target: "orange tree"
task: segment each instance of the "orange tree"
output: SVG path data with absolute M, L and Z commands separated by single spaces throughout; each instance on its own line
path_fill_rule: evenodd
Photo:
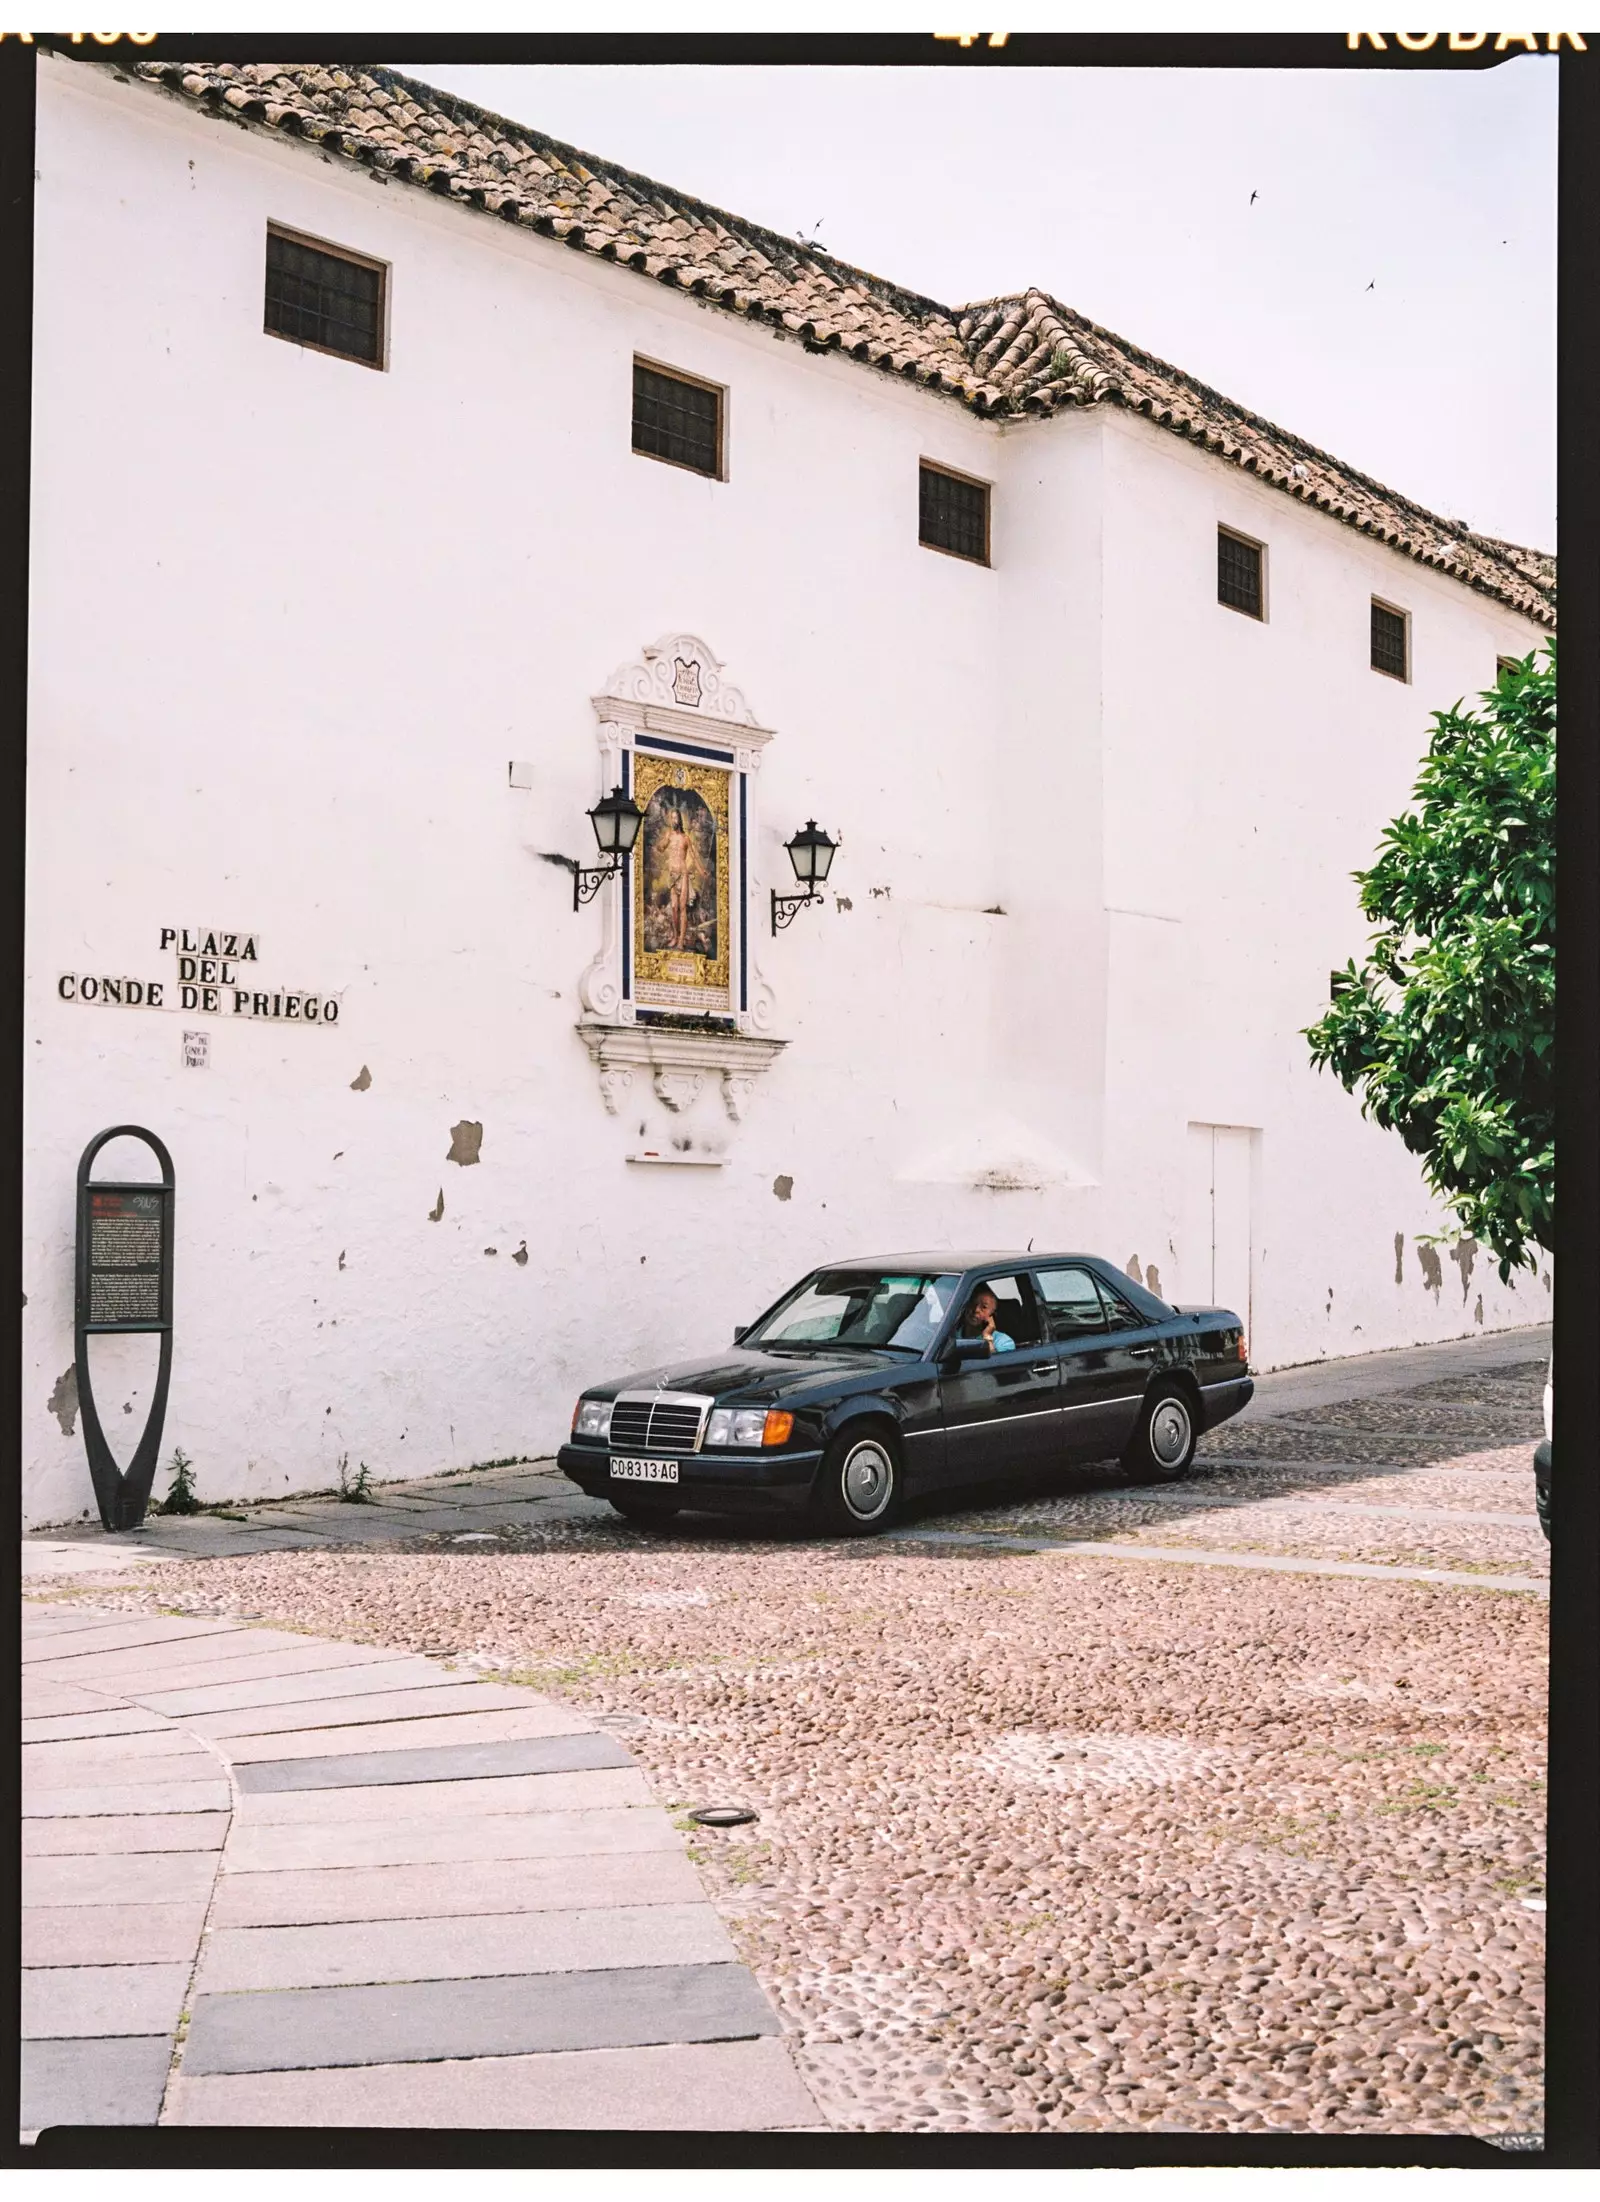
M 1363 914 L 1375 925 L 1363 963 L 1337 973 L 1330 1007 L 1306 1032 L 1313 1060 L 1360 1097 L 1363 1113 L 1399 1136 L 1421 1158 L 1427 1183 L 1468 1233 L 1492 1250 L 1503 1281 L 1549 1243 L 1554 1200 L 1554 1085 L 1556 649 L 1553 641 L 1504 673 L 1478 704 L 1435 713 L 1432 739 L 1407 812 L 1386 827 L 1374 866 L 1356 874 Z

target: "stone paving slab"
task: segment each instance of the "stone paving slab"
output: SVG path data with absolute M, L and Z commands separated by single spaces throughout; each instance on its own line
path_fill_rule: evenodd
M 737 1963 L 526 1975 L 390 1985 L 197 1996 L 184 2052 L 184 2071 L 190 2075 L 411 2062 L 463 2055 L 488 2058 L 545 2051 L 642 2046 L 659 2042 L 745 2039 L 778 2032 L 778 2020 L 753 1978 Z
M 432 1533 L 475 1532 L 495 1527 L 524 1527 L 537 1522 L 542 1517 L 542 1509 L 517 1502 L 486 1501 L 465 1509 L 436 1506 L 426 1512 L 417 1512 L 408 1516 L 404 1534 L 413 1536 Z M 463 1512 L 470 1513 L 470 1519 L 463 1524 Z
M 25 1970 L 22 1975 L 21 2031 L 25 2040 L 58 2037 L 100 2038 L 174 2032 L 183 2006 L 192 1965 L 187 1960 L 175 1963 L 125 1963 Z
M 106 1860 L 125 1853 L 219 1850 L 227 1834 L 229 1815 L 226 1810 L 199 1810 L 177 1814 L 138 1814 L 119 1816 L 24 1820 L 22 1831 L 23 1858 L 91 1854 Z M 121 1871 L 106 1864 L 103 1872 Z
M 434 1865 L 348 1866 L 229 1874 L 220 1881 L 211 1914 L 212 1929 L 434 1918 L 572 1909 L 608 1905 L 646 1906 L 694 1903 L 702 1894 L 694 1867 L 679 1848 L 586 1855 L 577 1867 L 570 1856 L 475 1861 L 469 1873 L 442 1876 Z
M 731 2042 L 768 2051 L 785 2123 L 816 2123 L 765 1995 L 743 1964 L 639 1768 L 613 1734 L 531 1692 L 454 1674 L 434 1662 L 237 1623 L 57 1613 L 24 1610 L 36 1715 L 24 1753 L 24 2023 L 28 2064 L 25 2135 L 52 2123 L 142 2122 L 216 2115 L 193 2091 L 232 2073 L 291 2083 L 273 2122 L 309 2124 L 317 2106 L 301 2092 L 352 2070 L 451 2065 L 458 2097 L 494 2095 L 480 2067 L 647 2054 L 647 2048 Z M 706 2066 L 692 2124 L 735 2129 L 763 2123 L 762 2114 Z M 565 2084 L 617 2126 L 648 2124 L 619 2066 L 597 2096 L 574 2069 Z M 266 1731 L 200 1738 L 185 1722 L 196 1721 Z M 226 2114 L 249 2124 L 269 2113 L 238 2098 Z M 530 2105 L 546 2082 L 522 2082 Z
M 330 1649 L 301 1638 L 294 1649 L 253 1650 L 248 1644 L 229 1646 L 225 1654 L 205 1656 L 198 1647 L 173 1647 L 172 1655 L 131 1653 L 110 1659 L 97 1672 L 109 1689 L 162 1708 L 156 1701 L 166 1694 L 201 1686 L 210 1678 L 209 1686 L 290 1678 L 305 1673 L 375 1664 L 379 1654 L 361 1649 L 362 1657 L 329 1657 Z
M 103 1856 L 78 1854 L 24 1857 L 21 1878 L 24 1903 L 40 1907 L 102 1907 L 111 1904 L 170 1904 L 209 1899 L 217 1862 L 213 1848 L 202 1851 L 156 1852 L 119 1857 L 110 1862 Z
M 270 1754 L 276 1742 L 289 1754 L 333 1752 L 345 1747 L 345 1739 L 354 1739 L 354 1747 L 365 1748 L 416 1734 L 422 1742 L 451 1737 L 465 1742 L 578 1731 L 582 1717 L 524 1690 L 469 1683 L 439 1691 L 413 1690 L 328 1701 L 315 1711 L 302 1701 L 293 1705 L 185 1715 L 184 1725 L 188 1733 L 224 1741 L 229 1756 L 239 1761 Z
M 391 1864 L 464 1865 L 486 1859 L 560 1857 L 677 1848 L 677 1836 L 665 1819 L 651 1810 L 624 1808 L 544 1812 L 528 1818 L 509 1813 L 454 1819 L 396 1820 L 389 1824 L 304 1825 L 243 1828 L 236 1833 L 229 1855 L 230 1872 L 278 1871 L 317 1866 L 365 1866 Z
M 440 1688 L 458 1683 L 458 1679 L 419 1659 L 375 1651 L 371 1658 L 330 1660 L 323 1668 L 293 1675 L 143 1692 L 145 1703 L 165 1715 L 187 1721 L 191 1714 L 254 1709 L 279 1704 L 315 1705 L 324 1700 L 365 1695 L 387 1690 Z
M 92 1659 L 96 1675 L 121 1672 L 111 1655 L 143 1651 L 152 1656 L 177 1655 L 203 1640 L 238 1637 L 246 1633 L 238 1622 L 196 1620 L 172 1624 L 181 1633 L 170 1637 L 161 1635 L 156 1619 L 135 1619 L 103 1630 L 87 1629 L 46 1633 L 24 1643 L 22 1658 L 25 1680 L 72 1681 L 75 1663 Z M 88 1667 L 78 1667 L 79 1674 L 88 1674 Z
M 521 1505 L 526 1512 L 577 1494 L 563 1476 L 531 1476 L 446 1491 L 441 1484 L 432 1482 L 405 1487 L 404 1495 L 412 1503 L 439 1511 L 447 1499 L 450 1506 L 471 1509 L 484 1505 Z
M 55 1683 L 33 1683 L 24 1679 L 20 1695 L 19 1709 L 24 1720 L 48 1719 L 95 1715 L 103 1711 L 112 1700 L 109 1693 L 100 1693 L 75 1685 Z
M 99 1730 L 91 1737 L 41 1738 L 22 1734 L 22 1767 L 31 1784 L 48 1783 L 56 1769 L 79 1767 L 101 1770 L 109 1764 L 130 1769 L 185 1755 L 215 1763 L 214 1758 L 190 1736 L 154 1715 L 140 1714 L 149 1724 L 144 1730 Z
M 604 1768 L 631 1768 L 633 1760 L 612 1738 L 592 1732 L 556 1736 L 323 1756 L 260 1760 L 240 1765 L 235 1778 L 244 1793 L 318 1789 L 352 1789 L 477 1780 L 512 1775 L 537 1775 Z
M 275 1832 L 289 1827 L 370 1825 L 378 1838 L 391 1828 L 425 1820 L 439 1826 L 495 1816 L 536 1814 L 543 1816 L 646 1806 L 652 1802 L 645 1778 L 635 1765 L 542 1775 L 497 1777 L 422 1785 L 283 1790 L 251 1796 L 249 1818 L 251 1827 Z
M 737 1954 L 719 1917 L 698 1895 L 683 1905 L 614 1905 L 589 1910 L 541 1911 L 272 1928 L 218 1929 L 208 1936 L 195 1985 L 200 1994 L 638 1967 L 642 1952 L 657 1966 L 737 1963 Z
M 60 1825 L 67 1822 L 94 1821 L 141 1816 L 226 1813 L 232 1805 L 231 1788 L 219 1769 L 213 1768 L 213 1777 L 204 1781 L 173 1782 L 52 1790 L 23 1798 L 22 1817 L 27 1824 Z
M 152 2037 L 26 2041 L 22 2044 L 20 2125 L 25 2135 L 58 2125 L 154 2125 L 158 2121 L 171 2058 L 171 2038 L 163 2033 Z
M 110 1901 L 72 1906 L 28 1907 L 21 1912 L 21 1962 L 28 1967 L 192 1963 L 206 1921 L 207 1905 L 203 1897 L 186 1902 L 162 1903 Z M 101 1895 L 110 1899 L 114 1892 L 107 1888 Z
M 699 2043 L 283 2073 L 177 2079 L 168 2121 L 196 2125 L 308 2125 L 323 2127 L 689 2132 L 818 2128 L 820 2115 L 780 2041 L 757 2039 L 723 2043 Z

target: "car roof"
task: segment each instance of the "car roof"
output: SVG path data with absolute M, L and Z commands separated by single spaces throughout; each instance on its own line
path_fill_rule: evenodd
M 946 1273 L 1014 1266 L 1034 1267 L 1067 1262 L 1088 1262 L 1110 1270 L 1116 1267 L 1103 1256 L 1073 1252 L 1017 1250 L 1013 1248 L 987 1251 L 941 1250 L 846 1258 L 817 1265 L 822 1271 L 892 1269 L 930 1273 Z

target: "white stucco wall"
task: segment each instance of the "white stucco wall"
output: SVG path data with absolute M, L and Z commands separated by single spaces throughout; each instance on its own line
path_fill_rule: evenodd
M 1373 861 L 1384 824 L 1406 806 L 1435 711 L 1494 685 L 1497 655 L 1526 654 L 1540 634 L 1517 615 L 1196 450 L 1138 417 L 1107 413 L 1103 646 L 1106 902 L 1112 913 L 1106 1182 L 1125 1188 L 1129 1241 L 1182 1298 L 1202 1297 L 1184 1241 L 1184 1123 L 1254 1127 L 1252 1354 L 1267 1366 L 1547 1319 L 1550 1299 L 1541 1273 L 1503 1286 L 1489 1258 L 1418 1245 L 1444 1223 L 1401 1141 L 1367 1122 L 1331 1075 L 1312 1070 L 1300 1033 L 1327 1005 L 1329 973 L 1363 951 L 1368 931 L 1351 873 Z M 1220 525 L 1266 544 L 1266 620 L 1258 622 L 1216 602 L 1216 532 Z M 1370 670 L 1370 604 L 1374 596 L 1410 613 L 1411 681 L 1403 683 Z
M 1488 682 L 1496 650 L 1529 646 L 1521 622 L 1139 424 L 1087 415 L 1007 432 L 838 358 L 821 358 L 560 246 L 48 57 L 40 72 L 29 818 L 25 1513 L 42 1523 L 90 1505 L 82 1446 L 58 1387 L 71 1362 L 73 1178 L 81 1147 L 110 1122 L 145 1122 L 171 1146 L 179 1179 L 174 1374 L 164 1453 L 183 1445 L 206 1498 L 314 1489 L 363 1461 L 380 1477 L 551 1448 L 583 1382 L 718 1341 L 816 1259 L 924 1244 L 1077 1244 L 1174 1263 L 1189 1119 L 1262 1125 L 1256 1353 L 1284 1360 L 1462 1330 L 1473 1310 L 1393 1276 L 1392 1233 L 1430 1228 L 1414 1166 L 1305 1065 L 1295 1036 L 1360 933 L 1348 876 L 1406 793 L 1430 705 Z M 573 1024 L 602 918 L 538 852 L 589 853 L 585 811 L 602 785 L 591 696 L 657 635 L 702 634 L 775 736 L 757 777 L 751 937 L 789 1047 L 733 1126 L 713 1093 L 671 1119 L 643 1082 L 613 1118 Z M 268 218 L 391 263 L 389 369 L 379 374 L 262 335 L 262 259 Z M 261 936 L 260 983 L 338 994 L 333 1030 L 63 1003 L 62 971 L 176 978 L 162 927 L 229 926 Z M 630 367 L 635 352 L 728 385 L 729 480 L 713 484 L 629 450 Z M 993 571 L 927 552 L 915 540 L 919 456 L 996 482 Z M 1214 604 L 1217 517 L 1272 542 L 1272 621 L 1259 630 Z M 766 890 L 792 885 L 781 843 L 810 814 L 840 838 L 829 899 L 772 940 Z M 1417 685 L 1402 691 L 1366 671 L 1366 576 L 1394 568 L 1383 590 L 1416 612 Z M 138 1430 L 149 1393 L 136 1348 L 93 1349 L 107 1430 Z M 723 1169 L 650 1170 L 623 1157 L 683 1134 L 727 1149 Z M 1055 1181 L 1025 1192 L 948 1181 L 1019 1161 Z M 1492 1287 L 1484 1321 L 1539 1320 L 1546 1303 Z M 458 1120 L 485 1127 L 477 1166 L 445 1161 Z M 210 1067 L 182 1067 L 181 1032 L 206 1027 Z M 528 792 L 507 787 L 509 758 L 533 765 Z

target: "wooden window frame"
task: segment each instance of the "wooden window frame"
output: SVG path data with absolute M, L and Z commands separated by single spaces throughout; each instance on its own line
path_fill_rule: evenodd
M 632 455 L 692 473 L 700 480 L 724 482 L 728 479 L 728 428 L 729 394 L 728 386 L 639 353 L 632 353 L 630 364 L 630 447 Z M 665 379 L 714 394 L 717 401 L 717 456 L 715 473 L 684 460 L 641 449 L 633 441 L 633 370 L 642 368 Z
M 1249 536 L 1240 529 L 1218 522 L 1217 533 L 1219 543 L 1226 538 L 1256 551 L 1258 560 L 1259 608 L 1256 612 L 1232 603 L 1221 595 L 1220 570 L 1218 577 L 1218 606 L 1261 624 L 1268 623 L 1268 569 L 1267 546 L 1264 541 Z
M 378 358 L 369 360 L 347 351 L 266 326 L 263 300 L 263 333 L 280 341 L 380 373 L 389 371 L 391 263 L 360 251 L 299 230 L 269 217 L 266 226 L 267 234 L 377 273 L 379 281 L 378 320 Z
M 980 477 L 971 476 L 947 464 L 924 457 L 918 457 L 918 546 L 967 564 L 993 570 L 992 542 L 993 526 L 993 483 Z M 921 479 L 924 472 L 932 473 L 983 491 L 984 529 L 984 548 L 982 558 L 926 540 L 921 533 Z
M 1374 595 L 1369 604 L 1369 668 L 1381 677 L 1390 678 L 1404 685 L 1411 685 L 1413 675 L 1412 615 L 1408 610 Z M 1396 673 L 1371 661 L 1371 623 L 1370 614 L 1373 609 L 1384 611 L 1402 622 L 1404 658 L 1404 672 Z

